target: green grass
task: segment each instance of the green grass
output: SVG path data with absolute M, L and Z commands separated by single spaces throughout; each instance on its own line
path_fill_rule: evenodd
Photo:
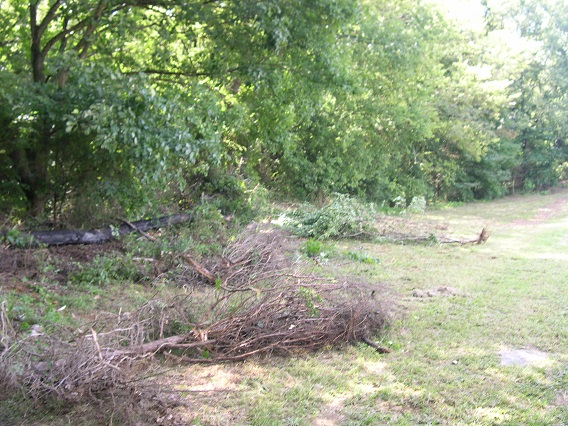
M 174 371 L 155 379 L 155 389 L 178 389 L 183 404 L 174 411 L 181 424 L 219 425 L 568 425 L 568 190 L 548 194 L 506 198 L 498 201 L 469 204 L 427 211 L 421 218 L 448 225 L 448 234 L 465 237 L 477 235 L 483 226 L 492 233 L 485 245 L 411 245 L 347 241 L 313 247 L 306 245 L 299 250 L 306 256 L 332 247 L 335 254 L 317 267 L 378 286 L 388 305 L 392 306 L 392 323 L 385 335 L 377 336 L 381 346 L 390 347 L 391 353 L 382 355 L 364 344 L 324 350 L 316 354 L 209 366 L 180 366 Z M 129 293 L 129 304 L 155 291 L 151 285 L 124 283 L 125 275 L 117 282 L 107 284 L 96 302 L 68 294 L 41 299 L 54 307 L 66 304 L 75 309 L 118 309 L 124 301 L 120 295 Z M 501 366 L 499 350 L 520 348 L 538 349 L 550 355 L 546 362 L 532 366 Z M 103 259 L 91 269 L 79 270 L 79 279 L 69 283 L 88 292 L 97 288 L 92 282 L 111 271 Z M 441 287 L 452 288 L 453 296 L 414 297 L 414 290 L 426 291 Z

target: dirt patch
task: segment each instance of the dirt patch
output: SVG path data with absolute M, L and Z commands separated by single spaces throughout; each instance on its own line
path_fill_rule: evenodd
M 144 390 L 154 389 L 150 399 L 162 401 L 162 405 L 171 407 L 161 416 L 155 418 L 156 424 L 175 425 L 187 425 L 196 420 L 212 425 L 221 425 L 228 424 L 229 418 L 231 423 L 243 423 L 246 415 L 236 407 L 223 407 L 222 401 L 228 396 L 238 391 L 242 380 L 246 379 L 242 373 L 241 365 L 226 365 L 180 367 L 158 377 L 154 380 L 145 384 Z
M 65 260 L 80 262 L 88 262 L 93 260 L 96 256 L 108 254 L 110 252 L 124 252 L 123 244 L 119 241 L 112 241 L 104 244 L 82 245 L 74 245 L 51 247 L 48 250 L 51 254 Z
M 41 249 L 14 249 L 0 246 L 0 289 L 8 290 L 25 291 L 26 286 L 22 282 L 43 278 L 48 278 L 61 284 L 66 282 L 69 274 L 77 270 L 80 264 L 91 262 L 95 257 L 105 255 L 114 252 L 124 252 L 122 243 L 115 241 L 103 244 L 59 246 Z
M 568 407 L 568 391 L 563 391 L 556 395 L 553 405 L 561 407 Z
M 315 426 L 334 426 L 342 424 L 345 420 L 345 416 L 341 413 L 343 404 L 346 398 L 344 397 L 338 397 L 323 407 L 319 416 L 314 419 L 312 424 Z
M 560 214 L 564 211 L 566 204 L 568 204 L 568 196 L 565 195 L 551 203 L 551 204 L 543 208 L 538 209 L 537 213 L 534 218 L 534 220 L 539 221 L 547 220 Z
M 410 217 L 380 216 L 375 225 L 379 235 L 388 239 L 401 240 L 416 240 L 427 239 L 432 236 L 439 237 L 448 232 L 449 228 L 448 224 L 419 218 L 415 216 Z

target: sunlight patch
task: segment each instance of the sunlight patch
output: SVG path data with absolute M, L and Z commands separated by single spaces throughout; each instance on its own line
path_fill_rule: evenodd
M 546 364 L 550 362 L 548 354 L 537 350 L 529 349 L 518 349 L 516 350 L 501 350 L 499 353 L 501 357 L 501 365 L 508 366 L 515 365 L 519 366 L 534 365 L 539 365 Z
M 370 373 L 375 374 L 381 374 L 385 373 L 386 363 L 381 361 L 376 361 L 378 362 L 366 362 L 364 366 L 366 370 Z
M 492 407 L 494 408 L 486 407 L 480 407 L 474 410 L 475 416 L 486 421 L 491 422 L 491 424 L 499 424 L 507 420 L 510 420 L 510 416 L 502 412 L 502 410 L 498 408 Z

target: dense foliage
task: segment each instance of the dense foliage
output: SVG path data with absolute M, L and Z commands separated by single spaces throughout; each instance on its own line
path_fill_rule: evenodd
M 132 216 L 189 205 L 210 196 L 224 212 L 245 212 L 256 183 L 286 195 L 303 198 L 319 197 L 336 192 L 360 196 L 376 202 L 419 197 L 459 200 L 496 197 L 511 191 L 543 189 L 568 176 L 567 117 L 568 61 L 565 56 L 568 36 L 568 7 L 562 1 L 485 1 L 486 25 L 482 31 L 462 31 L 431 3 L 402 0 L 284 0 L 227 2 L 200 0 L 5 0 L 0 3 L 0 195 L 0 210 L 14 217 L 31 216 L 81 225 L 93 220 L 94 211 L 100 217 Z

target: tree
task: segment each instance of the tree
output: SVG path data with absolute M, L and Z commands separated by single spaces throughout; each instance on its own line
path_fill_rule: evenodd
M 529 54 L 522 58 L 522 67 L 517 73 L 510 86 L 512 100 L 505 124 L 513 135 L 521 156 L 519 165 L 513 169 L 514 186 L 530 190 L 547 188 L 556 184 L 568 159 L 568 150 L 564 147 L 568 129 L 567 124 L 568 112 L 565 94 L 568 89 L 568 62 L 566 58 L 566 41 L 568 37 L 568 8 L 564 2 L 553 0 L 546 1 L 516 1 L 501 5 L 495 2 L 486 2 L 489 16 L 496 27 L 505 29 L 518 35 L 518 40 L 523 41 Z
M 362 195 L 381 200 L 397 194 L 414 184 L 424 184 L 419 180 L 413 180 L 408 167 L 414 143 L 432 133 L 431 119 L 436 113 L 429 105 L 432 99 L 435 76 L 439 71 L 439 66 L 430 55 L 433 43 L 432 32 L 423 28 L 432 18 L 427 7 L 416 9 L 412 2 L 361 2 L 354 19 L 341 26 L 324 41 L 329 46 L 323 59 L 310 59 L 318 71 L 311 74 L 313 67 L 306 67 L 309 72 L 280 74 L 278 90 L 271 92 L 272 88 L 267 86 L 255 107 L 256 117 L 268 117 L 276 123 L 273 127 L 257 126 L 250 134 L 256 143 L 249 151 L 260 175 L 270 185 L 288 189 L 290 193 L 303 196 L 315 196 L 332 192 L 343 192 Z M 286 105 L 285 113 L 275 120 L 275 112 L 283 111 L 280 105 Z
M 98 2 L 57 0 L 37 1 L 10 0 L 2 5 L 0 19 L 15 25 L 2 29 L 5 42 L 0 47 L 0 56 L 5 64 L 0 70 L 1 122 L 4 128 L 0 151 L 5 156 L 0 164 L 2 177 L 7 181 L 11 200 L 19 199 L 34 215 L 47 210 L 57 212 L 68 198 L 90 188 L 99 195 L 103 204 L 116 199 L 123 208 L 141 204 L 140 198 L 148 194 L 148 185 L 153 184 L 156 191 L 175 178 L 183 188 L 186 178 L 230 159 L 230 153 L 244 149 L 234 139 L 246 109 L 239 105 L 239 91 L 253 91 L 262 85 L 271 86 L 274 79 L 300 62 L 319 61 L 326 34 L 334 31 L 335 24 L 349 15 L 350 3 L 324 0 L 313 2 L 299 1 L 239 2 L 146 0 L 120 1 L 102 0 Z
M 0 21 L 8 23 L 0 29 L 0 145 L 1 209 L 38 215 L 51 212 L 54 224 L 62 214 L 72 214 L 83 223 L 95 207 L 111 215 L 133 215 L 160 203 L 168 206 L 191 203 L 196 194 L 211 190 L 226 196 L 239 192 L 235 177 L 256 180 L 276 191 L 304 198 L 339 192 L 359 195 L 378 201 L 418 195 L 449 200 L 497 196 L 519 186 L 539 188 L 554 184 L 562 170 L 568 170 L 566 139 L 566 91 L 568 87 L 566 51 L 566 6 L 553 0 L 497 3 L 487 0 L 487 34 L 462 33 L 429 3 L 400 0 L 363 1 L 345 0 L 283 0 L 224 2 L 212 0 L 29 0 L 5 0 L 0 7 Z M 497 36 L 514 31 L 539 49 L 513 55 L 511 49 L 497 52 Z

